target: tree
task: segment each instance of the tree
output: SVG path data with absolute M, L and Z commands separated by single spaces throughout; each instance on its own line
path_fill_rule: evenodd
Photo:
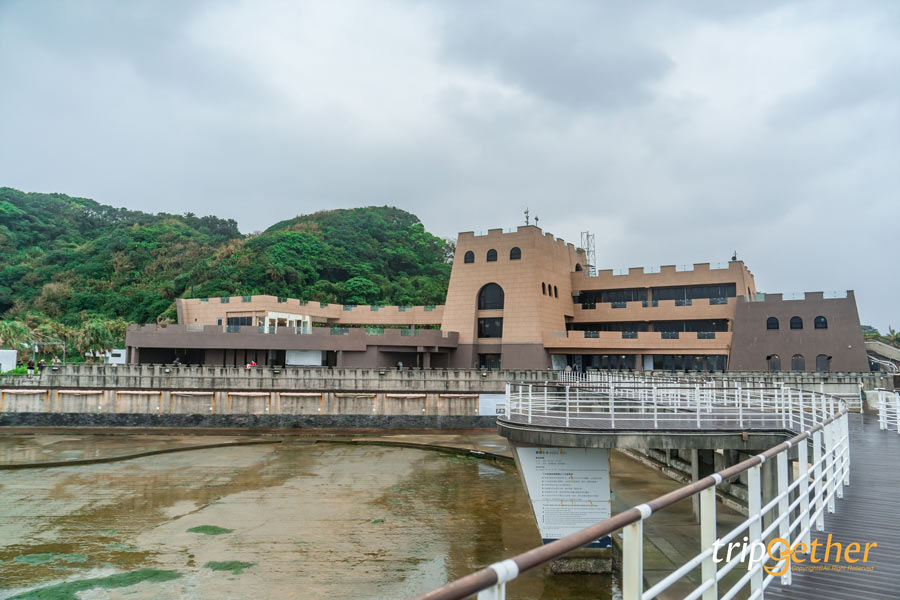
M 381 291 L 377 285 L 369 279 L 362 277 L 353 277 L 345 282 L 342 296 L 342 303 L 347 304 L 361 305 L 374 303 L 380 297 Z
M 5 320 L 0 322 L 0 347 L 4 348 L 20 350 L 28 346 L 31 337 L 31 333 L 28 327 L 22 321 Z
M 84 322 L 75 335 L 75 348 L 82 356 L 88 353 L 95 359 L 101 354 L 111 349 L 115 341 L 115 335 L 110 326 L 111 322 L 98 319 L 91 319 Z

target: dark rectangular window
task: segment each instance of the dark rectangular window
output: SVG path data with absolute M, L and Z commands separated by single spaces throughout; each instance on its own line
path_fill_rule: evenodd
M 227 326 L 252 326 L 252 316 L 248 316 L 244 317 L 227 317 Z
M 654 331 L 704 332 L 728 332 L 728 320 L 724 319 L 717 319 L 713 320 L 707 319 L 700 319 L 696 320 L 652 321 Z
M 502 338 L 502 332 L 503 318 L 478 318 L 478 338 Z
M 648 300 L 648 290 L 645 288 L 635 288 L 631 289 L 607 290 L 590 290 L 580 292 L 578 296 L 573 297 L 575 303 L 594 305 L 599 302 L 606 303 L 620 303 L 636 301 L 644 301 Z
M 479 368 L 484 369 L 499 369 L 501 364 L 501 355 L 497 354 L 478 354 L 479 362 Z
M 727 364 L 727 357 L 723 355 L 652 355 L 653 366 L 653 370 L 685 371 L 725 371 Z
M 648 323 L 644 322 L 598 322 L 596 323 L 575 323 L 570 326 L 570 330 L 599 331 L 649 331 Z
M 682 286 L 662 287 L 652 288 L 652 296 L 654 300 L 682 300 L 736 297 L 736 283 L 724 283 L 719 284 L 692 286 Z
M 567 360 L 568 364 L 578 371 L 583 371 L 589 369 L 635 369 L 636 357 L 634 354 L 587 354 L 585 355 L 567 355 Z

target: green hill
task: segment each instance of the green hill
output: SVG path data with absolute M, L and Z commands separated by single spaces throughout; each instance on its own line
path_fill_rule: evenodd
M 142 323 L 174 318 L 174 298 L 266 294 L 349 304 L 435 304 L 443 302 L 450 269 L 452 244 L 426 232 L 416 216 L 392 207 L 375 207 L 317 212 L 278 223 L 259 235 L 242 236 L 235 221 L 210 216 L 150 214 L 102 205 L 91 200 L 56 194 L 27 193 L 0 187 L 0 319 L 26 322 L 31 328 L 52 322 L 72 327 L 92 319 L 114 319 Z

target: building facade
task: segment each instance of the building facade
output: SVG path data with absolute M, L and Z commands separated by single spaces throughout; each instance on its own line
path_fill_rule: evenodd
M 442 368 L 575 369 L 866 371 L 868 366 L 853 292 L 841 298 L 825 298 L 822 293 L 807 293 L 802 300 L 783 300 L 780 295 L 757 293 L 753 275 L 742 261 L 734 260 L 716 268 L 705 262 L 686 270 L 667 265 L 653 271 L 635 267 L 620 275 L 608 269 L 591 275 L 584 251 L 534 226 L 521 226 L 511 233 L 492 229 L 484 235 L 460 232 L 444 306 L 347 306 L 263 296 L 177 300 L 179 325 L 130 327 L 126 340 L 130 363 L 169 363 L 177 356 L 182 363 L 233 366 L 255 362 L 260 365 L 310 365 Z

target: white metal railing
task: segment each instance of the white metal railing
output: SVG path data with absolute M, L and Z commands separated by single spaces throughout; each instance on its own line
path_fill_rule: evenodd
M 477 593 L 479 600 L 505 600 L 505 584 L 523 572 L 559 557 L 604 536 L 623 530 L 622 596 L 624 600 L 652 600 L 700 567 L 702 581 L 687 592 L 686 600 L 730 600 L 740 593 L 751 600 L 763 598 L 764 590 L 778 577 L 783 585 L 791 585 L 790 567 L 780 573 L 779 562 L 766 550 L 773 549 L 777 558 L 779 551 L 802 542 L 809 548 L 812 530 L 823 531 L 825 514 L 835 512 L 835 500 L 843 497 L 843 488 L 850 483 L 848 407 L 840 398 L 807 392 L 805 402 L 783 385 L 753 389 L 748 401 L 744 390 L 723 390 L 678 384 L 658 385 L 609 383 L 608 387 L 594 386 L 592 399 L 572 398 L 572 384 L 567 387 L 569 397 L 550 397 L 548 385 L 537 395 L 533 383 L 528 389 L 511 387 L 506 416 L 535 416 L 536 409 L 556 419 L 571 418 L 571 411 L 559 407 L 586 402 L 600 413 L 605 408 L 600 401 L 606 393 L 607 420 L 629 418 L 641 406 L 640 414 L 649 419 L 647 390 L 655 390 L 657 411 L 693 411 L 700 420 L 707 409 L 719 409 L 724 401 L 731 415 L 742 406 L 748 410 L 762 410 L 770 418 L 800 432 L 797 436 L 749 459 L 621 513 L 581 531 L 493 565 L 420 596 L 418 600 L 452 600 L 465 598 Z M 644 589 L 643 523 L 660 510 L 699 494 L 701 551 L 651 587 Z M 716 489 L 719 484 L 747 473 L 748 518 L 721 537 L 716 528 Z M 762 498 L 762 471 L 766 462 L 775 464 L 777 489 L 771 500 Z M 732 557 L 729 543 L 743 548 L 745 544 L 751 551 Z M 789 455 L 795 451 L 799 473 L 794 481 Z M 725 558 L 718 556 L 723 548 L 729 548 Z M 728 577 L 742 563 L 744 572 L 738 571 Z
M 892 390 L 878 389 L 879 426 L 881 430 L 892 430 L 900 434 L 900 392 Z
M 715 380 L 697 380 L 692 386 L 683 381 L 656 377 L 645 379 L 611 377 L 586 383 L 507 383 L 507 397 L 502 420 L 518 424 L 601 430 L 657 430 L 661 429 L 728 430 L 778 429 L 794 432 L 801 432 L 835 413 L 835 404 L 847 404 L 838 397 L 823 393 L 790 388 L 780 383 L 744 385 Z
M 551 371 L 553 381 L 576 383 L 584 383 L 610 381 L 621 382 L 681 382 L 691 386 L 697 383 L 706 384 L 713 382 L 719 386 L 732 387 L 739 385 L 744 387 L 767 386 L 779 383 L 791 388 L 804 390 L 805 392 L 814 391 L 839 397 L 847 403 L 850 412 L 862 412 L 863 406 L 861 395 L 858 390 L 864 386 L 859 374 L 845 374 L 837 376 L 827 383 L 818 378 L 821 373 L 805 373 L 705 372 L 682 373 L 663 371 L 621 371 L 591 370 L 586 372 L 564 371 Z M 847 388 L 853 388 L 854 392 L 849 392 Z M 805 375 L 810 377 L 807 381 Z
M 900 368 L 894 362 L 887 360 L 881 359 L 871 354 L 867 355 L 869 361 L 878 365 L 883 368 L 886 372 L 891 373 L 896 373 L 900 372 Z

